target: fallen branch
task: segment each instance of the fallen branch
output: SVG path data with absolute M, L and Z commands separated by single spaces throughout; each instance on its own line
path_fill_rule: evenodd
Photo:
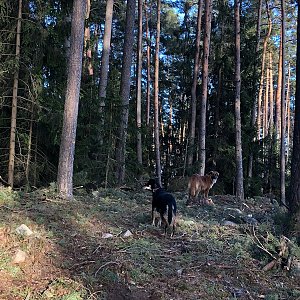
M 75 264 L 68 269 L 75 269 L 73 268 L 77 267 L 88 264 L 95 263 L 95 261 L 93 260 L 89 261 L 85 261 L 80 263 Z
M 275 260 L 277 260 L 277 257 L 276 257 L 263 246 L 261 242 L 256 235 L 255 232 L 254 226 L 252 227 L 253 231 L 253 235 L 255 238 L 258 244 L 256 244 L 259 248 L 268 254 Z
M 118 263 L 114 261 L 111 261 L 107 262 L 98 268 L 99 269 L 95 272 L 94 276 L 98 276 L 97 275 L 99 272 L 101 270 L 107 266 L 113 264 L 117 264 L 118 266 Z
M 264 271 L 268 271 L 272 269 L 276 266 L 278 261 L 276 260 L 278 259 L 274 259 L 265 266 L 264 266 L 262 270 Z

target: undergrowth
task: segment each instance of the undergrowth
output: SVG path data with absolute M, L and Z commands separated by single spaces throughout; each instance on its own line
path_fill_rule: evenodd
M 150 297 L 156 299 L 257 299 L 262 296 L 266 299 L 298 299 L 300 291 L 296 283 L 299 278 L 291 273 L 281 265 L 267 271 L 262 271 L 264 267 L 278 257 L 282 241 L 281 225 L 284 218 L 268 199 L 250 200 L 247 204 L 245 213 L 255 216 L 267 216 L 254 227 L 245 223 L 234 226 L 223 226 L 226 208 L 240 209 L 241 205 L 229 196 L 218 196 L 214 198 L 215 206 L 196 205 L 189 208 L 185 206 L 186 197 L 185 193 L 175 192 L 178 208 L 176 235 L 172 238 L 163 236 L 163 228 L 151 226 L 151 193 L 140 191 L 135 192 L 110 189 L 101 189 L 91 195 L 77 189 L 74 201 L 64 201 L 55 195 L 55 186 L 48 189 L 38 190 L 31 193 L 18 193 L 6 188 L 0 188 L 0 299 L 12 300 L 31 299 L 59 299 L 63 300 L 100 299 L 145 299 Z M 290 253 L 296 259 L 300 259 L 300 249 L 292 238 L 287 241 Z M 15 230 L 22 224 L 27 225 L 34 233 L 30 236 L 19 236 Z M 27 258 L 22 263 L 14 263 L 14 256 L 17 250 L 23 250 Z M 125 238 L 124 233 L 129 230 L 131 235 Z

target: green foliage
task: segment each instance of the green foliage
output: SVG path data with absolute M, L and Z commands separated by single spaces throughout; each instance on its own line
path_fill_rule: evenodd
M 3 151 L 0 163 L 0 173 L 5 179 L 7 171 L 13 73 L 19 69 L 19 89 L 17 129 L 17 145 L 15 171 L 15 185 L 21 187 L 25 185 L 46 186 L 56 180 L 68 65 L 68 44 L 70 40 L 70 15 L 72 11 L 72 1 L 35 1 L 24 1 L 23 10 L 20 65 L 16 65 L 15 50 L 17 1 L 0 1 L 1 42 L 0 47 L 0 125 L 1 136 L 0 147 Z M 83 57 L 83 73 L 81 87 L 74 164 L 74 185 L 80 185 L 91 182 L 102 185 L 115 186 L 115 155 L 120 117 L 120 86 L 126 11 L 126 2 L 118 1 L 114 6 L 114 15 L 107 95 L 104 108 L 100 110 L 100 100 L 98 95 L 100 62 L 105 16 L 105 1 L 93 1 L 90 16 L 86 23 L 90 30 L 91 38 L 89 42 L 92 52 L 93 76 L 89 76 L 86 69 L 86 57 Z M 197 9 L 196 1 L 179 1 L 162 1 L 161 23 L 159 99 L 161 132 L 160 138 L 164 181 L 167 185 L 174 178 L 198 172 L 198 118 L 196 124 L 196 143 L 193 149 L 187 149 L 194 153 L 194 164 L 186 166 L 187 140 L 189 133 L 191 89 L 194 63 Z M 235 189 L 235 131 L 234 108 L 234 23 L 232 2 L 213 2 L 212 28 L 209 64 L 209 87 L 206 134 L 206 170 L 218 169 L 220 178 L 216 188 L 218 193 L 233 194 Z M 252 108 L 257 99 L 257 91 L 261 70 L 261 43 L 259 53 L 255 53 L 256 43 L 257 1 L 247 0 L 241 6 L 241 41 L 242 79 L 241 99 L 243 155 L 245 186 L 245 192 L 247 196 L 259 195 L 270 191 L 279 196 L 279 150 L 269 137 L 259 143 L 253 142 L 257 129 L 251 124 Z M 146 55 L 143 59 L 142 98 L 142 123 L 143 165 L 137 164 L 136 137 L 138 130 L 136 124 L 136 85 L 133 66 L 132 71 L 131 94 L 126 152 L 126 183 L 134 185 L 139 177 L 146 173 L 153 175 L 155 171 L 155 153 L 153 143 L 153 82 L 151 78 L 150 124 L 145 125 L 146 111 Z M 287 3 L 287 38 L 290 42 L 286 48 L 287 62 L 291 63 L 291 96 L 294 92 L 296 15 L 295 3 Z M 271 11 L 273 23 L 272 35 L 267 48 L 273 53 L 274 73 L 277 74 L 279 29 L 278 8 L 275 4 Z M 153 75 L 153 60 L 156 31 L 156 3 L 149 1 L 148 8 L 150 38 L 147 42 L 151 48 L 151 76 Z M 267 31 L 266 12 L 263 5 L 261 32 L 261 42 Z M 254 157 L 253 176 L 247 179 L 249 157 L 252 152 Z M 200 104 L 202 72 L 200 67 L 197 90 L 197 95 Z M 200 50 L 202 55 L 204 26 L 202 26 Z M 27 161 L 29 165 L 28 178 L 25 178 Z M 276 74 L 273 81 L 276 88 Z M 143 45 L 145 51 L 145 31 Z M 144 32 L 146 27 L 144 14 Z

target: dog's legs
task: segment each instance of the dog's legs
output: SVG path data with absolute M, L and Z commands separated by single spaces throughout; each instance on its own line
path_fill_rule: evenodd
M 199 205 L 200 203 L 201 205 L 201 201 L 203 196 L 202 191 L 198 190 L 196 195 L 196 199 Z M 200 197 L 199 195 L 200 193 Z
M 206 198 L 207 200 L 208 196 L 209 189 L 206 189 L 204 193 L 205 198 Z
M 155 217 L 154 208 L 152 208 L 152 226 L 155 226 Z
M 188 206 L 189 205 L 191 201 L 191 197 L 192 197 L 190 193 L 189 194 L 188 198 L 186 202 L 186 206 Z
M 157 226 L 159 226 L 160 227 L 162 223 L 161 216 L 157 224 Z

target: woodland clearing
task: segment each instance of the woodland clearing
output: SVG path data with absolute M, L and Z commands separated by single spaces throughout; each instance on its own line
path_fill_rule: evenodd
M 257 197 L 238 203 L 232 195 L 218 195 L 212 196 L 215 206 L 201 205 L 185 206 L 187 196 L 185 192 L 174 192 L 178 206 L 178 225 L 174 238 L 163 237 L 163 229 L 151 226 L 151 193 L 142 190 L 126 191 L 119 189 L 101 189 L 88 193 L 82 189 L 76 190 L 75 199 L 71 201 L 64 201 L 56 197 L 53 186 L 47 189 L 40 189 L 30 193 L 12 191 L 8 188 L 0 188 L 0 300 L 60 299 L 64 300 L 93 299 L 252 299 L 300 299 L 300 281 L 299 268 L 300 250 L 295 241 L 283 237 L 286 211 L 272 199 L 265 197 Z M 16 228 L 23 223 L 34 232 L 28 236 L 23 236 L 16 233 Z M 23 261 L 16 263 L 16 253 L 21 250 L 25 255 Z

